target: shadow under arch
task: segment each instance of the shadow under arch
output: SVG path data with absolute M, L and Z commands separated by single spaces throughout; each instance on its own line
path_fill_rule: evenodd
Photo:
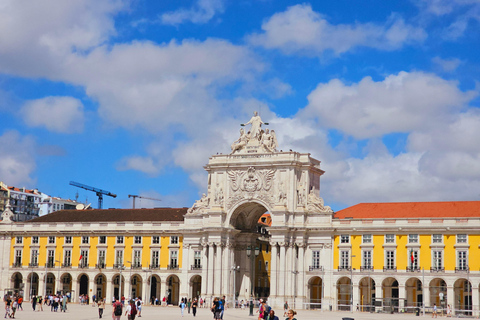
M 262 215 L 269 211 L 268 206 L 266 203 L 258 199 L 246 199 L 233 207 L 227 217 L 227 222 L 228 220 L 230 226 L 238 230 L 245 232 L 257 232 L 257 224 Z

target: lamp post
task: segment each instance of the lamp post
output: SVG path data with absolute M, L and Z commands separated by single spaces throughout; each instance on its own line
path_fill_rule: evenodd
M 127 261 L 125 262 L 130 264 L 129 280 L 130 289 L 129 293 L 129 297 L 133 296 L 132 295 L 132 284 L 131 277 L 132 263 L 131 261 Z
M 350 296 L 351 304 L 351 311 L 353 314 L 353 269 L 354 271 L 353 264 L 353 258 L 357 256 L 353 255 L 350 257 L 352 258 L 352 262 L 350 267 L 351 271 L 351 298 Z
M 58 288 L 56 288 L 57 294 L 60 290 L 59 291 L 60 285 L 60 272 L 61 262 L 59 260 L 55 260 L 55 264 L 57 261 L 59 264 L 58 274 L 57 278 L 58 284 Z
M 148 275 L 148 273 L 151 271 L 149 270 L 143 270 L 146 274 L 146 281 L 147 279 L 146 283 L 147 285 L 146 296 L 144 297 L 144 301 L 149 301 L 151 300 L 151 293 L 150 291 L 152 290 L 149 290 L 150 286 L 150 281 Z M 147 299 L 148 297 L 148 300 Z
M 292 274 L 294 274 L 294 299 L 293 303 L 294 305 L 294 309 L 296 309 L 296 305 L 297 289 L 297 276 L 299 273 L 299 271 L 292 271 Z
M 259 248 L 257 247 L 255 247 L 254 252 L 255 255 L 252 260 L 252 264 L 251 281 L 251 288 L 250 295 L 251 293 L 250 306 L 250 312 L 249 316 L 253 316 L 253 296 L 254 292 L 253 289 L 255 278 L 254 280 L 255 270 L 255 256 L 256 258 L 259 254 Z M 252 250 L 251 246 L 248 246 L 246 250 L 247 252 L 247 257 L 249 257 L 250 258 L 252 254 Z
M 125 268 L 125 266 L 123 264 L 118 266 L 120 272 L 119 287 L 119 295 L 118 299 L 120 300 L 121 303 L 122 293 L 122 272 Z
M 234 266 L 231 267 L 231 268 L 233 275 L 233 308 L 237 307 L 236 306 L 236 271 L 237 273 L 240 269 L 240 266 L 236 265 Z

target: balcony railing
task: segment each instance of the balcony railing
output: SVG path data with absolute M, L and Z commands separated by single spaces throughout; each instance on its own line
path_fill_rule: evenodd
M 149 269 L 159 269 L 160 268 L 159 264 L 150 264 L 149 267 Z
M 117 269 L 125 269 L 124 265 L 122 264 L 114 264 L 114 268 Z
M 431 267 L 430 270 L 430 272 L 444 272 L 444 268 L 442 267 Z
M 71 267 L 71 263 L 69 261 L 68 263 L 64 263 L 62 264 L 62 268 L 70 268 Z
M 309 271 L 323 271 L 323 266 L 309 266 Z
M 89 265 L 87 264 L 80 264 L 79 263 L 78 268 L 84 269 L 88 269 L 89 267 Z
M 48 268 L 54 268 L 55 266 L 55 264 L 51 262 L 49 262 L 45 264 L 45 267 Z
M 202 270 L 202 265 L 191 265 L 191 270 Z
M 465 272 L 469 273 L 469 271 L 470 271 L 468 266 L 464 266 L 466 267 L 456 267 L 455 270 L 456 274 L 458 272 Z
M 131 265 L 131 269 L 141 269 L 142 267 L 141 263 L 134 263 Z
M 38 263 L 29 263 L 29 267 L 32 268 L 37 268 L 38 267 Z
M 361 266 L 360 269 L 360 271 L 374 271 L 374 270 L 373 266 Z
M 419 267 L 415 267 L 409 266 L 411 267 L 407 267 L 406 270 L 408 272 L 419 272 L 421 271 Z
M 100 263 L 96 264 L 95 268 L 98 269 L 104 269 L 106 268 L 106 264 L 104 263 Z
M 384 266 L 383 269 L 384 272 L 392 271 L 396 271 L 397 269 L 397 267 L 395 266 Z
M 179 269 L 179 266 L 175 264 L 176 265 L 169 265 L 168 264 L 167 269 L 171 270 L 175 270 Z
M 22 267 L 22 263 L 20 262 L 14 262 L 12 265 L 13 268 L 21 268 Z
M 338 269 L 338 271 L 351 271 L 351 266 L 339 266 Z

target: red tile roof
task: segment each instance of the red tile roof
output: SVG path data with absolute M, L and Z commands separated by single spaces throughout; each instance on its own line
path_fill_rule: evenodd
M 161 222 L 174 221 L 176 222 L 183 221 L 188 208 L 164 208 L 142 209 L 103 209 L 81 210 L 62 210 L 51 213 L 32 220 L 29 220 L 25 223 L 55 223 L 60 222 L 64 223 L 85 222 Z
M 339 211 L 334 214 L 334 218 L 341 219 L 349 218 L 358 219 L 373 219 L 396 218 L 439 218 L 480 217 L 480 201 L 452 201 L 450 202 L 413 202 L 381 203 L 361 203 Z

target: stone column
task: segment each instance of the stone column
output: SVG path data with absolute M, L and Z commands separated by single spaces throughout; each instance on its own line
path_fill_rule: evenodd
M 288 243 L 286 247 L 286 256 L 285 285 L 285 299 L 287 299 L 291 300 L 294 304 L 295 308 L 297 308 L 293 297 L 295 296 L 293 285 L 292 276 L 295 275 L 291 272 L 295 270 L 294 268 L 293 249 L 293 243 Z
M 219 242 L 215 244 L 216 246 L 215 266 L 213 282 L 214 282 L 214 295 L 220 296 L 221 292 L 222 272 L 222 259 L 223 243 Z
M 88 294 L 90 298 L 90 302 L 91 301 L 94 294 L 96 295 L 96 288 L 93 274 L 89 274 L 88 289 Z
M 105 296 L 106 300 L 106 304 L 112 301 L 113 293 L 114 292 L 113 287 L 113 283 L 112 278 L 109 278 L 106 274 L 106 291 Z
M 271 253 L 270 274 L 270 297 L 275 299 L 276 298 L 278 294 L 277 289 L 278 269 L 277 264 L 277 244 L 276 242 L 272 242 L 270 243 L 271 247 Z
M 376 299 L 379 298 L 383 298 L 382 286 L 381 283 L 379 285 L 377 281 L 375 283 L 375 295 Z
M 426 279 L 424 283 L 422 283 L 422 288 L 423 302 L 425 307 L 430 306 L 430 289 L 428 285 L 425 284 L 429 282 Z
M 161 284 L 160 288 L 160 292 L 159 303 L 162 304 L 163 302 L 163 297 L 167 297 L 167 285 L 166 278 L 160 278 L 160 284 Z
M 357 311 L 356 310 L 357 303 L 359 306 L 359 286 L 358 282 L 353 282 L 352 290 L 352 305 L 353 311 Z
M 206 243 L 202 243 L 202 259 L 201 263 L 202 265 L 202 269 L 201 274 L 202 272 L 201 291 L 201 297 L 205 298 L 207 295 L 207 269 L 208 271 L 207 264 L 208 260 L 207 253 L 207 245 Z
M 406 293 L 405 284 L 403 283 L 404 284 L 399 284 L 399 308 L 402 309 L 405 307 L 405 303 Z
M 224 245 L 224 253 L 222 257 L 222 264 L 221 268 L 222 272 L 222 281 L 221 290 L 220 290 L 222 294 L 226 295 L 227 299 L 229 299 L 231 295 L 233 298 L 233 292 L 230 285 L 231 281 L 230 280 L 233 275 L 233 273 L 231 267 L 232 266 L 231 261 L 231 249 L 230 251 L 231 245 L 232 244 L 228 243 Z
M 285 247 L 286 243 L 282 242 L 283 243 L 279 243 L 280 249 L 279 273 L 279 279 L 285 279 L 286 273 L 285 275 L 286 255 L 286 249 Z M 285 295 L 285 282 L 283 281 L 279 281 L 278 286 L 279 284 L 279 291 L 278 289 L 280 299 L 284 301 Z
M 472 306 L 473 314 L 471 314 L 475 317 L 478 317 L 479 313 L 478 307 L 479 305 L 479 288 L 478 284 L 472 284 Z M 448 303 L 451 305 L 451 304 L 449 301 Z
M 207 287 L 206 294 L 205 298 L 209 297 L 207 301 L 211 301 L 211 297 L 213 294 L 214 276 L 213 278 L 214 272 L 214 248 L 213 243 L 209 243 L 208 246 L 208 257 L 207 278 Z
M 41 296 L 45 297 L 45 281 L 43 281 L 43 277 L 40 276 L 40 274 L 41 273 L 37 273 L 39 276 L 38 275 L 38 280 L 37 295 L 41 295 Z M 78 282 L 77 280 L 73 280 L 77 288 L 77 291 L 75 292 L 78 296 Z
M 307 285 L 305 282 L 305 259 L 304 254 L 305 252 L 304 247 L 305 249 L 305 244 L 301 242 L 298 246 L 298 269 L 297 286 L 298 296 L 300 296 L 303 303 L 306 298 L 305 295 L 305 286 Z
M 189 292 L 190 294 L 188 276 L 188 271 L 190 267 L 190 255 L 191 247 L 188 243 L 183 245 L 182 259 L 182 263 L 181 274 L 182 272 L 180 287 L 180 297 L 190 297 Z
M 148 278 L 148 274 L 146 271 L 145 275 L 146 274 L 142 281 L 142 292 L 141 296 L 143 300 L 145 305 L 148 305 L 150 300 L 150 289 L 148 284 L 149 282 Z
M 452 284 L 447 284 L 447 295 L 446 300 L 447 298 L 447 304 L 450 304 L 452 308 L 452 315 L 456 314 L 455 313 L 454 308 L 455 302 L 454 285 Z M 438 309 L 442 307 L 437 305 Z

